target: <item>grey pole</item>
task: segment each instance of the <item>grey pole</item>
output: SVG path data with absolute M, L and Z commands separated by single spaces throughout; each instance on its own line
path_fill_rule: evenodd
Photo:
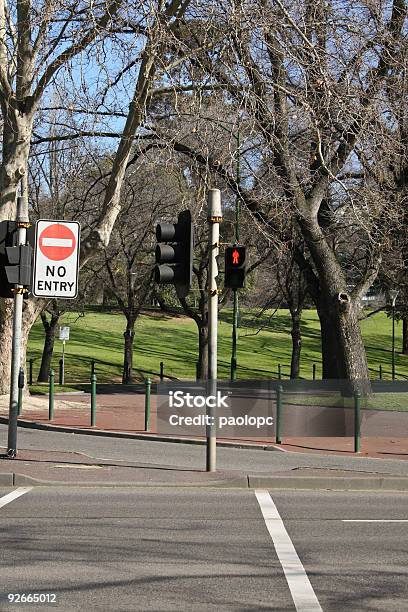
M 221 199 L 220 189 L 210 189 L 208 193 L 208 216 L 207 218 L 209 226 L 209 257 L 208 288 L 209 294 L 208 303 L 209 349 L 208 370 L 209 390 L 211 395 L 216 395 L 217 381 L 217 345 L 218 323 L 218 299 L 217 278 L 218 274 L 217 257 L 219 253 L 219 224 L 222 220 Z M 208 472 L 216 472 L 216 424 L 215 423 L 207 425 L 206 468 Z M 215 421 L 215 409 L 208 409 L 208 416 Z
M 12 343 L 11 374 L 9 414 L 8 439 L 8 444 L 7 455 L 11 458 L 16 457 L 17 449 L 17 427 L 18 405 L 18 378 L 21 365 L 21 347 L 22 325 L 23 297 L 23 285 L 15 285 Z M 18 238 L 18 245 L 26 245 L 26 230 L 28 223 L 28 206 L 27 195 L 17 197 L 17 216 Z

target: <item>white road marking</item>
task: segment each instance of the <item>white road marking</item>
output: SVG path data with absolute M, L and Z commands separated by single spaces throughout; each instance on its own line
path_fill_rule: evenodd
M 3 507 L 31 490 L 34 487 L 21 487 L 4 496 L 0 498 L 0 508 Z
M 54 246 L 58 247 L 71 248 L 72 246 L 72 239 L 56 238 L 48 237 L 44 237 L 46 238 L 42 238 L 42 246 Z
M 283 569 L 292 597 L 295 607 L 298 612 L 323 612 L 307 575 L 275 505 L 268 491 L 266 490 L 255 490 L 255 494 L 264 518 L 269 533 L 271 537 L 278 557 Z
M 342 522 L 351 523 L 408 523 L 408 519 L 342 519 Z

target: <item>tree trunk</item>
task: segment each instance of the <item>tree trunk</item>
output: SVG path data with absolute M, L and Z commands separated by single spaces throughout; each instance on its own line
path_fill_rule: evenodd
M 51 363 L 53 355 L 55 336 L 56 329 L 59 321 L 59 314 L 52 313 L 50 321 L 47 321 L 45 313 L 42 313 L 41 318 L 44 326 L 45 336 L 42 357 L 40 368 L 37 380 L 39 382 L 48 382 L 49 378 Z
M 207 380 L 208 376 L 208 324 L 201 324 L 198 326 L 199 338 L 199 351 L 198 362 L 197 375 L 199 380 Z
M 13 300 L 9 299 L 0 299 L 0 345 L 1 349 L 0 356 L 0 394 L 3 395 L 8 394 L 10 390 L 11 356 L 12 352 L 12 330 L 13 308 Z
M 135 322 L 128 320 L 126 329 L 124 333 L 124 357 L 122 379 L 122 384 L 130 384 L 132 381 L 133 359 L 134 326 Z
M 323 378 L 329 378 L 344 379 L 354 381 L 369 381 L 369 374 L 365 349 L 362 338 L 358 316 L 359 310 L 359 297 L 354 302 L 347 291 L 346 279 L 333 251 L 327 242 L 315 217 L 311 216 L 299 220 L 303 237 L 311 255 L 318 275 L 320 288 L 320 297 L 316 305 L 321 323 L 323 371 Z
M 408 317 L 404 317 L 402 320 L 403 326 L 402 349 L 402 354 L 408 355 Z
M 362 339 L 358 315 L 358 306 L 351 299 L 347 293 L 342 293 L 342 302 L 338 295 L 332 296 L 324 309 L 320 303 L 318 311 L 321 326 L 323 379 L 368 380 L 369 375 L 364 344 Z
M 291 311 L 292 328 L 291 330 L 292 344 L 291 365 L 290 374 L 290 378 L 293 379 L 299 378 L 300 364 L 300 359 L 302 342 L 301 329 L 300 325 L 301 321 L 301 317 L 299 311 L 298 310 L 294 311 Z

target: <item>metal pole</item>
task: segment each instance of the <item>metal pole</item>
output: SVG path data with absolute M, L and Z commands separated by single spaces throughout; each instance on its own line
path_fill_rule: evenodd
M 316 378 L 316 364 L 313 364 L 313 380 L 317 379 Z
M 54 418 L 54 370 L 52 369 L 50 370 L 49 379 L 49 408 L 48 419 L 51 420 Z
M 95 360 L 91 360 L 91 377 L 94 373 L 95 375 Z
M 281 365 L 279 362 L 278 367 L 278 379 L 281 379 Z
M 145 431 L 149 431 L 150 429 L 150 409 L 151 387 L 151 381 L 148 377 L 145 382 Z
M 381 381 L 382 378 L 382 366 L 380 363 L 379 370 L 379 377 Z
M 238 329 L 238 317 L 239 301 L 237 289 L 233 289 L 233 316 L 232 339 L 231 370 L 231 380 L 235 381 L 237 377 L 237 351 Z M 240 229 L 239 225 L 240 215 L 240 199 L 237 193 L 235 204 L 235 239 L 237 243 L 239 243 L 240 237 Z M 239 188 L 240 182 L 240 131 L 238 123 L 237 146 L 237 158 L 236 181 Z
M 217 345 L 218 323 L 218 297 L 217 278 L 218 274 L 217 257 L 219 253 L 219 224 L 222 220 L 221 199 L 220 189 L 210 189 L 208 193 L 208 217 L 207 217 L 209 228 L 209 260 L 208 283 L 209 298 L 208 299 L 208 332 L 209 336 L 208 343 L 209 350 L 208 369 L 209 390 L 211 395 L 216 395 L 217 381 Z M 208 407 L 209 424 L 207 425 L 206 432 L 207 443 L 206 448 L 206 470 L 210 472 L 216 472 L 216 434 L 215 409 Z
M 7 456 L 10 458 L 15 458 L 17 453 L 17 428 L 18 406 L 18 379 L 21 362 L 22 319 L 23 303 L 23 286 L 16 284 L 15 289 L 13 319 L 12 344 L 11 370 L 10 389 L 9 412 L 8 441 Z M 28 223 L 28 204 L 26 195 L 17 197 L 17 226 L 18 230 L 17 239 L 17 244 L 22 245 L 26 244 L 26 230 Z
M 160 362 L 160 381 L 162 382 L 164 379 L 164 363 L 162 362 Z
M 361 446 L 360 427 L 361 398 L 361 394 L 358 390 L 354 395 L 354 452 L 359 454 Z
M 96 383 L 97 379 L 95 374 L 92 374 L 91 377 L 91 425 L 93 428 L 96 424 Z
M 63 340 L 62 349 L 62 366 L 60 380 L 60 385 L 64 385 L 65 383 L 65 340 Z
M 237 289 L 233 289 L 233 316 L 232 339 L 232 344 L 231 367 L 231 380 L 235 381 L 237 377 L 237 347 L 238 325 L 238 293 Z
M 395 303 L 393 300 L 392 309 L 392 380 L 395 380 Z

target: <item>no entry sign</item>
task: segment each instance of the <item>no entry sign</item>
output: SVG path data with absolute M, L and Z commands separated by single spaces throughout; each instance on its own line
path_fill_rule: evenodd
M 76 222 L 44 220 L 39 220 L 36 224 L 36 232 L 34 262 L 33 295 L 37 297 L 49 297 L 71 299 L 77 297 L 78 281 L 78 264 L 80 233 L 80 225 Z

